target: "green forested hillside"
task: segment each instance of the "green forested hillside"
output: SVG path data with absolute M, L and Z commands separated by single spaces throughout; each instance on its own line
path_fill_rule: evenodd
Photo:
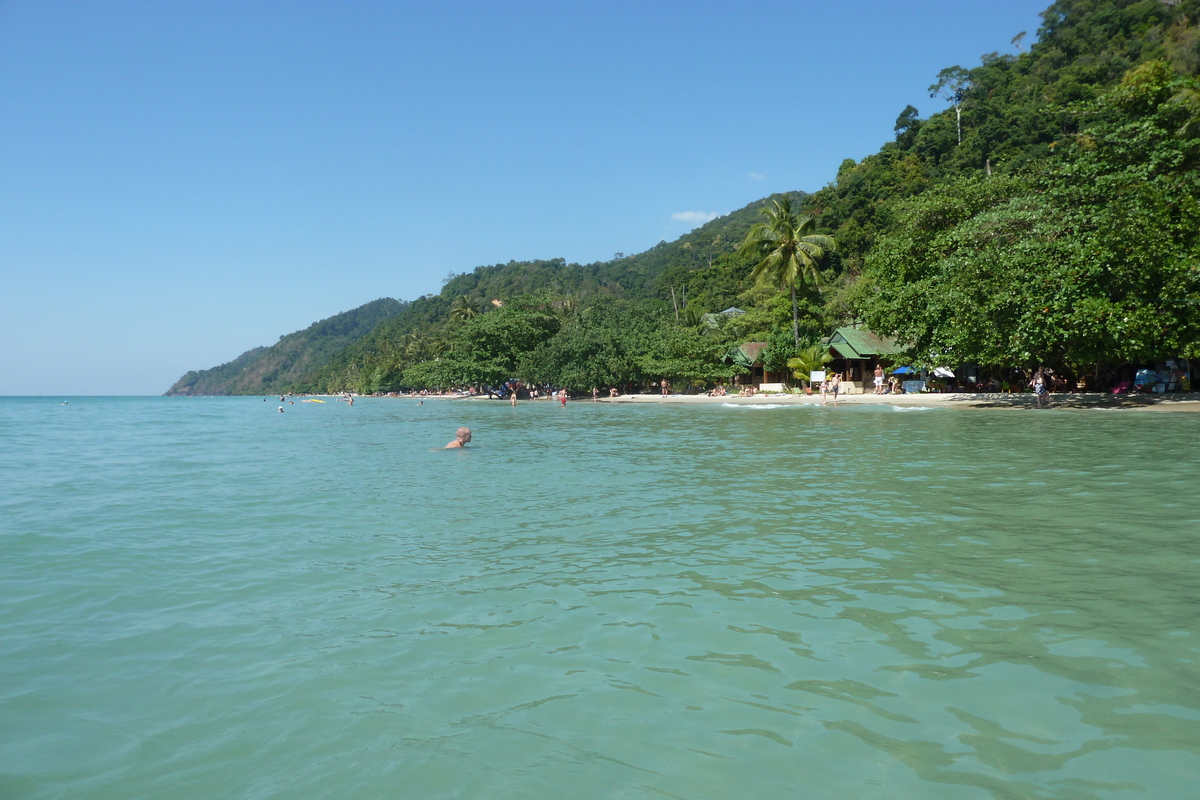
M 721 310 L 735 303 L 745 290 L 749 267 L 732 255 L 765 206 L 774 198 L 765 198 L 705 224 L 671 243 L 662 242 L 644 253 L 586 265 L 568 264 L 562 259 L 519 262 L 482 266 L 448 280 L 439 294 L 415 299 L 402 313 L 386 321 L 313 374 L 299 388 L 324 391 L 342 390 L 381 391 L 410 386 L 401 378 L 406 369 L 423 361 L 444 360 L 455 347 L 455 336 L 474 316 L 498 310 L 496 303 L 531 302 L 556 309 L 559 314 L 606 305 L 637 310 L 638 321 L 668 313 L 673 325 L 675 307 L 691 307 L 691 319 L 706 311 Z M 766 333 L 771 326 L 762 322 L 759 314 L 756 323 Z M 455 304 L 470 310 L 454 317 Z M 792 193 L 794 199 L 803 200 L 803 193 Z
M 640 254 L 589 265 L 567 264 L 560 259 L 486 266 L 448 280 L 440 293 L 417 299 L 327 359 L 285 372 L 290 388 L 371 391 L 499 382 L 510 377 L 576 387 L 665 377 L 696 385 L 730 376 L 732 367 L 720 357 L 733 345 L 751 338 L 768 342 L 763 358 L 772 370 L 838 325 L 862 323 L 899 340 L 914 364 L 978 362 L 985 372 L 1049 365 L 1068 375 L 1096 374 L 1125 363 L 1200 356 L 1200 184 L 1200 0 L 1060 0 L 1047 9 L 1035 41 L 1013 30 L 1016 55 L 984 54 L 978 66 L 953 65 L 930 77 L 929 116 L 910 106 L 898 111 L 894 139 L 860 162 L 843 161 L 834 182 L 810 195 L 792 194 L 793 206 L 816 219 L 816 233 L 834 238 L 837 247 L 819 262 L 821 281 L 798 280 L 801 342 L 793 337 L 788 286 L 755 284 L 750 277 L 756 259 L 738 249 L 771 197 Z M 733 305 L 747 312 L 737 317 L 704 316 Z M 256 385 L 239 377 L 228 384 L 238 392 Z
M 958 145 L 953 110 L 928 120 L 898 119 L 897 140 L 860 164 L 845 164 L 837 184 L 819 192 L 813 201 L 844 242 L 842 268 L 855 276 L 847 303 L 875 330 L 899 336 L 917 360 L 1019 367 L 1047 364 L 1078 375 L 1117 365 L 1200 355 L 1200 231 L 1197 214 L 1200 119 L 1196 74 L 1200 61 L 1200 2 L 1063 0 L 1046 11 L 1038 43 L 1021 56 L 985 56 L 979 68 L 956 71 L 964 136 Z
M 261 355 L 269 349 L 265 345 L 249 350 L 230 362 L 205 370 L 188 372 L 168 390 L 167 395 L 213 395 L 228 394 L 228 385 Z
M 301 383 L 305 376 L 321 368 L 333 357 L 375 328 L 382 321 L 401 313 L 407 305 L 389 298 L 383 298 L 315 323 L 304 330 L 285 335 L 273 346 L 256 348 L 228 363 L 209 370 L 188 372 L 168 390 L 167 395 L 256 394 L 286 391 Z

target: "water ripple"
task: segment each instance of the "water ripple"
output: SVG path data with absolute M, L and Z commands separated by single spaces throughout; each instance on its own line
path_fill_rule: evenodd
M 763 797 L 1013 798 L 1188 797 L 1200 768 L 1200 631 L 1195 620 L 1200 553 L 1191 498 L 1200 475 L 1191 416 L 971 410 L 902 415 L 861 409 L 780 408 L 769 414 L 739 414 L 720 407 L 501 404 L 389 400 L 297 405 L 281 416 L 260 399 L 0 399 L 0 652 L 0 796 L 25 798 L 278 797 Z M 475 446 L 460 452 L 438 450 L 460 423 L 475 429 Z

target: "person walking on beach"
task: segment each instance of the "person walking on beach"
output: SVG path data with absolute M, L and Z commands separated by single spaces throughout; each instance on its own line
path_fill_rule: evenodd
M 668 396 L 669 390 L 669 383 L 664 377 L 661 381 L 661 393 L 663 397 Z
M 1042 367 L 1039 367 L 1035 373 L 1030 383 L 1034 391 L 1038 407 L 1043 408 L 1048 401 L 1048 387 L 1046 377 Z
M 470 428 L 464 426 L 458 428 L 456 432 L 456 438 L 446 445 L 444 449 L 461 448 L 470 442 L 472 437 Z
M 822 406 L 826 405 L 829 389 L 829 379 L 824 379 L 820 385 L 820 391 Z
M 834 406 L 836 406 L 838 400 L 838 396 L 840 388 L 840 373 L 834 373 L 830 382 L 830 392 L 832 393 Z
M 884 384 L 884 374 L 882 366 L 878 362 L 874 372 L 874 381 L 875 391 L 874 393 L 878 395 L 883 394 Z

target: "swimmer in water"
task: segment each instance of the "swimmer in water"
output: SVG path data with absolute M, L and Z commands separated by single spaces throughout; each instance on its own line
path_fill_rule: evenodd
M 284 413 L 284 408 L 283 406 L 279 406 L 278 408 L 278 412 L 280 413 Z
M 471 441 L 472 437 L 470 428 L 464 426 L 458 428 L 456 432 L 456 438 L 446 445 L 445 449 L 462 448 Z

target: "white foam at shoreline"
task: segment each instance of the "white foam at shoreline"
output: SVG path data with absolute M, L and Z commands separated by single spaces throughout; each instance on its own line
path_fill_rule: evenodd
M 776 409 L 786 407 L 782 404 L 774 404 L 770 403 L 766 404 L 749 404 L 727 403 L 722 403 L 721 406 L 725 408 L 754 409 Z

